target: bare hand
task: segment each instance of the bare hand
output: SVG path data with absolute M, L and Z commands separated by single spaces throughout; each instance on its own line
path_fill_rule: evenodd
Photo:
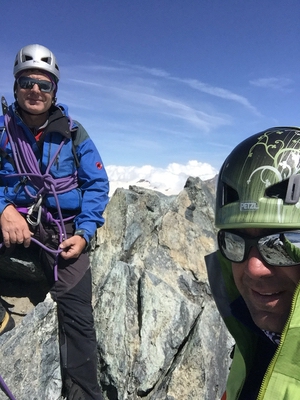
M 25 248 L 28 248 L 30 244 L 32 234 L 29 229 L 28 225 L 24 217 L 17 211 L 13 205 L 8 205 L 4 210 L 0 217 L 1 231 L 2 229 L 3 240 L 5 247 L 9 248 L 11 244 L 22 244 L 23 242 Z
M 72 258 L 78 258 L 86 246 L 87 242 L 84 238 L 78 235 L 75 235 L 71 237 L 62 242 L 59 247 L 63 250 L 60 254 L 65 260 Z

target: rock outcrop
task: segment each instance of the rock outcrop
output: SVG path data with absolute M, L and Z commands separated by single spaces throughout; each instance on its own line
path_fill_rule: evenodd
M 220 318 L 212 299 L 207 279 L 204 256 L 215 249 L 215 232 L 213 224 L 213 202 L 214 196 L 212 185 L 195 178 L 190 178 L 182 192 L 177 196 L 166 196 L 158 192 L 137 187 L 116 190 L 106 210 L 106 224 L 98 232 L 96 241 L 90 256 L 93 273 L 93 291 L 94 313 L 99 349 L 99 375 L 105 400 L 215 400 L 220 398 L 224 388 L 230 361 L 229 354 L 232 343 Z M 0 363 L 0 374 L 17 400 L 59 400 L 61 387 L 57 333 L 56 306 L 48 295 L 42 302 L 37 295 L 36 305 L 13 330 L 0 337 L 1 358 Z M 39 289 L 44 287 L 43 277 L 36 262 L 20 261 L 21 256 L 8 261 L 0 268 L 1 280 L 32 278 Z M 5 272 L 11 262 L 11 276 Z M 0 390 L 0 400 L 8 398 Z

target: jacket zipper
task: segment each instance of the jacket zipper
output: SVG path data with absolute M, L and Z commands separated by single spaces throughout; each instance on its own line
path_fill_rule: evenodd
M 260 388 L 258 395 L 257 400 L 263 400 L 267 387 L 276 362 L 280 351 L 285 340 L 287 332 L 295 307 L 296 300 L 298 296 L 300 289 L 300 284 L 298 284 L 297 288 L 294 294 L 292 301 L 291 310 L 288 319 L 285 324 L 284 328 L 281 335 L 280 342 L 272 359 L 264 375 Z

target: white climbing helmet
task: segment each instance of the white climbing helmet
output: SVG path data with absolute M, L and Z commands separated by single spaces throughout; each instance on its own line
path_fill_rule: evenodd
M 15 78 L 20 71 L 30 69 L 39 69 L 50 73 L 56 78 L 56 84 L 59 80 L 60 76 L 59 68 L 56 61 L 56 58 L 52 52 L 47 48 L 41 45 L 37 44 L 32 44 L 24 47 L 17 53 L 14 64 L 13 73 Z

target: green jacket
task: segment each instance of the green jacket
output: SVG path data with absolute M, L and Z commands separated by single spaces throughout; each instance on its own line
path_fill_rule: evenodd
M 240 296 L 233 279 L 232 271 L 230 262 L 223 258 L 218 251 L 206 257 L 208 276 L 213 296 L 220 313 L 230 333 L 233 337 L 236 344 L 232 363 L 226 387 L 226 400 L 237 400 L 244 384 L 246 376 L 252 365 L 258 339 L 258 335 L 255 331 L 250 329 L 233 316 L 231 306 Z M 282 334 L 280 343 L 265 374 L 259 393 L 257 400 L 293 400 L 300 399 L 300 287 L 300 283 L 295 292 L 290 314 L 289 318 Z

